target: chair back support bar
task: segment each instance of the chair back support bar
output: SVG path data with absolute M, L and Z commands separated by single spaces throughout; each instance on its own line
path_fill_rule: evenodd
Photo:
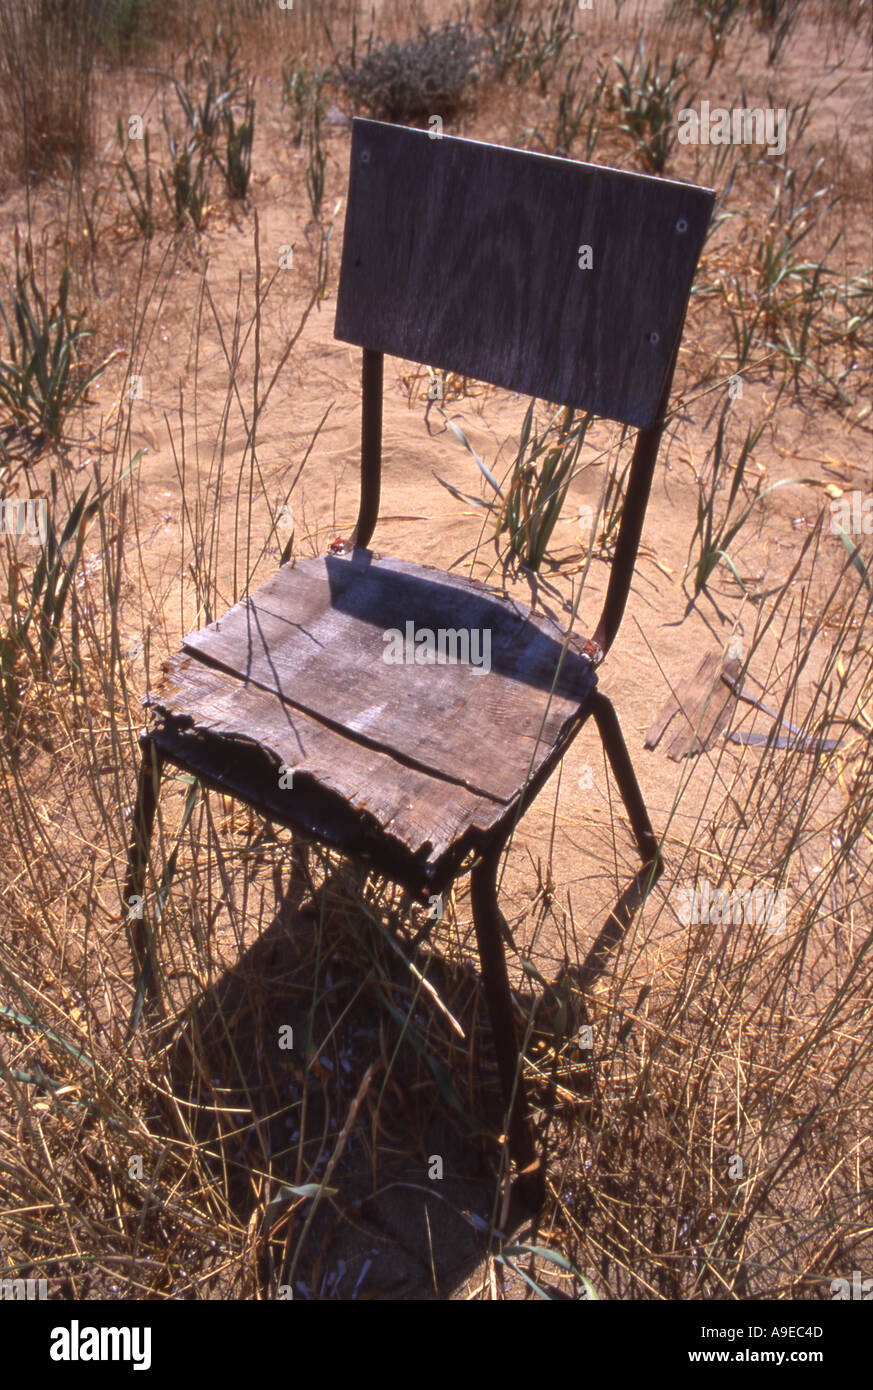
M 353 125 L 350 178 L 335 333 L 343 341 L 468 376 L 548 401 L 583 409 L 639 428 L 654 424 L 677 347 L 686 303 L 714 201 L 712 192 L 696 186 L 468 140 L 356 118 Z
M 654 424 L 638 431 L 636 438 L 608 584 L 601 615 L 593 636 L 591 655 L 596 664 L 603 660 L 612 645 L 622 620 L 630 590 L 663 429 L 675 364 L 675 356 L 665 382 L 661 404 Z
M 383 387 L 383 354 L 365 347 L 363 354 L 362 371 L 362 421 L 361 486 L 358 518 L 354 530 L 342 548 L 368 547 L 378 519 L 381 485 L 381 454 Z

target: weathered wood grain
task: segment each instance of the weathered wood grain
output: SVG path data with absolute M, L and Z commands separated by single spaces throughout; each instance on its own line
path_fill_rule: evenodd
M 670 759 L 677 762 L 709 749 L 726 727 L 735 701 L 734 693 L 725 685 L 722 676 L 735 680 L 742 664 L 733 656 L 723 661 L 719 653 L 707 652 L 694 673 L 678 684 L 666 702 L 645 740 L 646 749 L 654 749 L 674 719 L 679 716 L 665 750 Z
M 283 567 L 264 586 L 212 625 L 185 637 L 184 650 L 369 745 L 424 771 L 459 784 L 482 796 L 510 802 L 549 754 L 595 685 L 589 660 L 568 649 L 562 657 L 563 632 L 557 625 L 467 579 L 358 550 L 347 555 L 322 557 Z M 386 632 L 405 632 L 409 622 L 413 632 L 472 631 L 489 635 L 490 669 L 477 671 L 472 664 L 387 664 Z
M 681 329 L 685 307 L 714 202 L 711 189 L 447 136 L 356 118 L 353 128 L 351 167 L 335 334 L 345 341 L 490 382 L 552 402 L 576 406 L 636 426 L 652 425 Z M 583 247 L 590 247 L 591 268 L 581 268 L 586 260 Z
M 171 659 L 159 688 L 149 697 L 152 710 L 171 723 L 189 724 L 200 733 L 260 746 L 272 757 L 276 767 L 275 786 L 279 788 L 278 768 L 283 765 L 293 771 L 290 788 L 282 788 L 281 804 L 306 796 L 308 778 L 346 801 L 354 813 L 364 813 L 414 854 L 436 862 L 458 836 L 474 825 L 486 832 L 506 810 L 505 802 L 476 795 L 459 783 L 431 776 L 334 729 L 271 694 L 183 653 Z

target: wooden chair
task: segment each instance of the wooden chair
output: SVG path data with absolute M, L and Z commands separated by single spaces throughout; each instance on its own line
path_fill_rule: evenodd
M 335 335 L 363 348 L 362 472 L 359 514 L 353 534 L 320 558 L 293 561 L 220 620 L 188 636 L 150 701 L 153 722 L 145 733 L 125 896 L 142 898 L 162 765 L 166 760 L 281 823 L 366 862 L 430 904 L 472 859 L 472 908 L 513 1156 L 523 1200 L 534 1209 L 544 1201 L 544 1175 L 528 1113 L 497 903 L 497 869 L 506 840 L 589 716 L 593 715 L 630 819 L 643 866 L 634 883 L 645 891 L 661 869 L 658 847 L 612 705 L 598 689 L 595 671 L 613 642 L 628 596 L 691 284 L 713 205 L 712 191 L 686 184 L 361 119 L 355 121 Z M 559 626 L 477 583 L 418 564 L 380 556 L 368 548 L 379 513 L 383 354 L 387 353 L 466 375 L 558 404 L 585 409 L 638 428 L 625 503 L 602 615 L 589 641 L 572 640 Z M 138 976 L 136 1016 L 156 983 L 154 934 L 145 914 L 130 925 Z M 398 631 L 418 662 L 386 662 Z M 463 645 L 481 640 L 479 662 Z

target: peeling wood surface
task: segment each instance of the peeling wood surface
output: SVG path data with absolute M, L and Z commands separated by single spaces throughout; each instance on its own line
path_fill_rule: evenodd
M 678 720 L 664 749 L 670 759 L 677 762 L 689 756 L 695 756 L 711 747 L 728 725 L 736 705 L 736 697 L 725 681 L 735 682 L 742 664 L 737 658 L 729 658 L 723 662 L 720 653 L 707 652 L 695 673 L 676 686 L 646 737 L 645 748 L 653 750 L 678 715 Z
M 272 811 L 293 820 L 306 817 L 299 804 L 317 785 L 347 802 L 351 813 L 362 815 L 427 865 L 435 865 L 458 837 L 473 829 L 486 833 L 507 810 L 503 802 L 478 796 L 460 784 L 433 777 L 334 729 L 268 693 L 182 653 L 170 660 L 164 680 L 149 701 L 152 709 L 165 723 L 183 733 L 188 727 L 208 753 L 209 738 L 238 744 L 249 757 L 260 746 L 273 763 L 269 781 Z M 254 776 L 254 762 L 248 800 L 266 795 L 266 775 Z M 280 788 L 279 766 L 292 770 L 291 787 Z M 245 776 L 245 759 L 241 761 L 240 774 Z M 175 747 L 184 753 L 185 741 Z
M 212 625 L 186 637 L 185 650 L 223 671 L 379 751 L 387 752 L 423 772 L 457 782 L 478 795 L 509 802 L 543 762 L 576 715 L 595 682 L 588 659 L 569 649 L 562 655 L 563 631 L 544 617 L 532 617 L 525 605 L 502 599 L 474 581 L 356 549 L 351 555 L 321 557 L 281 568 L 270 581 Z M 478 633 L 478 646 L 471 644 L 471 658 L 484 655 L 487 634 L 488 663 L 429 664 L 385 662 L 388 631 L 405 635 L 415 633 Z M 407 654 L 417 656 L 416 643 L 410 643 Z
M 156 740 L 167 755 L 276 817 L 336 844 L 363 851 L 381 839 L 424 880 L 450 877 L 462 853 L 492 831 L 527 783 L 532 761 L 535 769 L 571 729 L 596 680 L 588 659 L 568 649 L 556 691 L 549 697 L 564 637 L 557 625 L 469 580 L 360 551 L 285 566 L 259 591 L 208 628 L 189 636 L 150 698 Z M 403 628 L 410 618 L 418 629 L 472 623 L 491 626 L 491 670 L 479 676 L 463 665 L 393 665 L 382 661 L 385 628 Z M 546 738 L 536 739 L 545 715 Z

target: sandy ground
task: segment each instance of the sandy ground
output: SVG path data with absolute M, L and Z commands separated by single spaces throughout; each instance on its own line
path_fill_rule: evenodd
M 663 441 L 628 611 L 599 681 L 616 706 L 655 829 L 669 825 L 673 846 L 703 845 L 708 821 L 741 757 L 751 769 L 755 751 L 728 749 L 716 768 L 713 754 L 690 766 L 644 750 L 644 739 L 672 686 L 694 669 L 705 652 L 725 650 L 733 634 L 750 642 L 762 604 L 788 576 L 824 500 L 824 486 L 871 491 L 870 424 L 852 426 L 862 403 L 846 414 L 785 393 L 754 454 L 752 474 L 770 482 L 803 476 L 759 507 L 730 550 L 750 592 L 745 597 L 724 566 L 717 571 L 707 593 L 691 604 L 681 584 L 696 513 L 695 477 L 712 442 L 721 392 L 703 398 L 699 383 L 719 347 L 705 300 L 692 303 L 680 357 L 675 400 L 688 400 Z M 315 235 L 303 189 L 304 156 L 289 141 L 276 73 L 259 74 L 253 189 L 244 209 L 218 201 L 200 238 L 155 238 L 146 272 L 165 292 L 146 312 L 151 336 L 141 364 L 142 393 L 131 410 L 131 451 L 144 450 L 137 483 L 136 521 L 148 585 L 137 587 L 133 560 L 122 620 L 131 642 L 152 633 L 150 671 L 141 671 L 143 690 L 184 633 L 204 621 L 187 570 L 191 555 L 179 468 L 182 446 L 202 494 L 213 469 L 228 389 L 228 363 L 201 287 L 202 277 L 228 332 L 239 294 L 243 321 L 251 319 L 255 283 L 255 218 L 259 226 L 263 286 L 272 275 L 283 246 L 294 246 L 294 269 L 279 272 L 263 306 L 261 376 L 269 378 L 312 292 Z M 598 463 L 573 483 L 540 577 L 504 570 L 480 513 L 451 497 L 436 478 L 485 498 L 489 493 L 473 461 L 432 410 L 426 420 L 427 373 L 417 365 L 392 359 L 385 364 L 383 510 L 372 546 L 385 554 L 463 570 L 566 619 L 586 563 L 578 509 L 597 502 L 605 471 Z M 333 536 L 350 528 L 357 504 L 360 352 L 334 339 L 333 324 L 349 151 L 348 129 L 330 126 L 326 216 L 336 207 L 327 297 L 310 316 L 260 422 L 257 455 L 267 494 L 255 484 L 250 535 L 254 553 L 267 546 L 250 583 L 268 578 L 282 546 L 269 537 L 268 503 L 278 506 L 327 408 L 332 407 L 293 494 L 297 554 L 323 553 Z M 560 904 L 537 938 L 537 963 L 550 975 L 560 968 L 565 948 L 559 926 L 572 918 L 582 955 L 616 890 L 635 866 L 631 837 L 590 724 L 519 831 L 506 878 L 506 911 L 523 944 L 532 930 L 537 886 L 531 864 L 552 854 Z M 766 70 L 759 39 L 750 31 L 703 89 L 712 103 L 735 103 L 744 84 L 752 103 L 771 89 L 780 106 L 816 93 L 811 126 L 826 158 L 862 190 L 869 165 L 870 57 L 859 37 L 840 57 L 809 16 L 774 72 Z M 140 247 L 120 220 L 97 264 L 96 327 L 107 350 L 128 346 Z M 478 388 L 445 404 L 499 478 L 510 462 L 527 402 L 494 388 Z M 237 473 L 246 427 L 232 406 L 224 445 L 223 528 L 218 543 L 218 608 L 240 598 L 245 582 L 232 529 L 235 502 L 249 486 Z M 538 97 L 492 86 L 476 109 L 446 131 L 511 144 L 538 119 Z M 123 350 L 90 393 L 81 421 L 80 467 L 97 455 L 117 418 L 128 362 Z M 778 701 L 798 629 L 793 617 L 785 633 L 775 624 L 758 653 L 753 673 Z M 825 535 L 800 635 L 812 627 L 845 554 L 837 536 Z M 100 117 L 108 141 L 117 113 L 136 110 L 149 81 L 131 73 L 106 102 Z M 608 564 L 598 555 L 587 570 L 579 629 L 593 631 L 608 577 Z M 798 686 L 797 715 L 802 717 L 828 650 L 830 628 L 822 624 Z M 860 200 L 848 213 L 848 268 L 858 274 L 870 247 Z M 775 384 L 750 383 L 737 407 L 738 419 L 759 420 L 774 400 Z M 20 194 L 10 189 L 0 204 L 2 245 L 24 210 Z M 615 51 L 616 25 L 605 16 L 592 31 L 592 49 L 606 58 Z M 238 374 L 249 410 L 252 357 L 250 344 Z M 616 136 L 606 136 L 600 162 L 619 162 Z M 713 258 L 735 232 L 729 222 L 706 251 Z M 677 927 L 671 912 L 661 914 L 658 932 L 668 938 Z M 672 174 L 694 177 L 681 158 Z M 160 268 L 163 252 L 176 259 L 167 273 Z

